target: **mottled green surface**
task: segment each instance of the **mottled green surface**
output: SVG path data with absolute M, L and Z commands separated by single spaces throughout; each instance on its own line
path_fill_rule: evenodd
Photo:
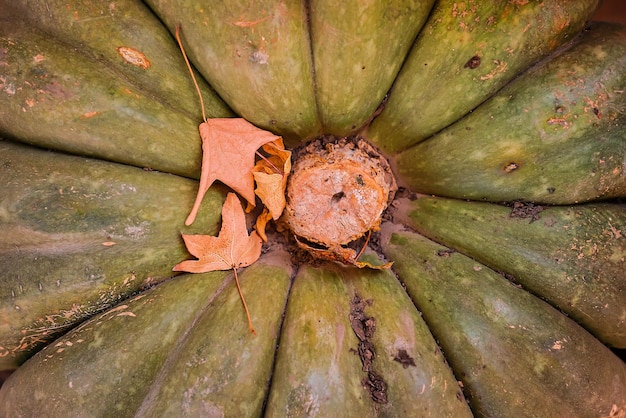
M 217 272 L 206 274 L 181 276 L 126 301 L 106 313 L 96 316 L 39 353 L 26 365 L 13 375 L 0 396 L 0 403 L 5 407 L 0 416 L 180 416 L 258 416 L 268 387 L 281 318 L 289 286 L 290 268 L 281 261 L 285 256 L 267 255 L 240 275 L 242 290 L 247 298 L 258 335 L 254 337 L 249 331 L 232 272 Z
M 335 271 L 305 267 L 298 272 L 290 296 L 277 359 L 277 363 L 267 410 L 269 416 L 284 417 L 331 415 L 334 411 L 345 410 L 356 416 L 369 416 L 373 404 L 360 382 L 364 377 L 358 355 L 349 351 L 357 348 L 358 340 L 352 330 L 348 319 L 351 296 L 347 285 Z
M 389 271 L 380 272 L 328 266 L 319 268 L 305 267 L 301 269 L 295 279 L 287 311 L 266 415 L 279 417 L 316 416 L 374 417 L 385 416 L 471 416 L 455 379 L 446 365 L 429 331 L 397 280 Z M 372 338 L 375 352 L 372 368 L 387 384 L 387 403 L 374 403 L 362 382 L 367 377 L 357 353 L 358 339 L 351 326 L 350 315 L 355 295 L 370 302 L 364 312 L 376 322 L 376 329 Z M 406 367 L 394 360 L 400 350 L 404 350 L 415 360 L 415 365 Z
M 97 60 L 100 66 L 105 60 L 107 67 L 137 86 L 149 99 L 160 102 L 176 111 L 184 111 L 198 123 L 202 122 L 202 113 L 198 97 L 182 55 L 172 35 L 143 3 L 132 0 L 117 0 L 110 2 L 99 0 L 84 0 L 67 4 L 67 0 L 30 0 L 23 2 L 15 2 L 20 15 L 30 20 L 32 25 L 67 43 L 69 47 L 78 48 L 85 60 Z M 208 112 L 212 117 L 229 115 L 223 102 L 208 86 L 201 77 L 199 81 Z M 131 48 L 141 54 L 147 60 L 142 63 L 124 59 L 118 50 L 120 47 Z
M 514 285 L 487 267 L 459 253 L 445 253 L 446 248 L 413 233 L 401 231 L 388 225 L 382 245 L 386 255 L 395 260 L 394 268 L 402 279 L 409 294 L 418 306 L 456 374 L 463 383 L 474 413 L 479 416 L 544 416 L 548 417 L 573 416 L 597 417 L 609 415 L 612 409 L 626 404 L 626 365 L 607 348 L 577 324 L 546 303 Z
M 606 341 L 620 337 L 619 308 L 623 290 L 623 207 L 616 202 L 548 209 L 531 225 L 524 219 L 502 232 L 499 225 L 482 226 L 492 205 L 478 206 L 471 220 L 463 207 L 442 211 L 418 200 L 419 214 L 407 207 L 397 209 L 396 220 L 448 241 L 475 260 L 408 233 L 371 237 L 375 246 L 395 262 L 391 271 L 377 272 L 312 261 L 272 231 L 261 260 L 239 271 L 258 337 L 251 336 L 230 272 L 167 279 L 174 264 L 188 257 L 180 236 L 198 184 L 174 175 L 198 176 L 200 157 L 197 99 L 170 33 L 181 23 L 184 43 L 202 74 L 238 115 L 284 136 L 292 146 L 320 133 L 351 131 L 364 122 L 393 83 L 389 102 L 368 135 L 388 151 L 408 195 L 469 190 L 471 198 L 568 202 L 625 195 L 623 167 L 623 44 L 607 27 L 595 27 L 580 40 L 592 43 L 564 72 L 556 70 L 565 46 L 517 80 L 516 75 L 575 36 L 597 1 L 438 1 L 407 62 L 401 61 L 431 2 L 408 14 L 395 14 L 413 1 L 373 2 L 358 13 L 352 3 L 259 1 L 198 2 L 151 0 L 163 23 L 161 28 L 139 0 L 33 0 L 17 5 L 12 0 L 0 0 L 0 136 L 57 150 L 50 152 L 0 141 L 0 331 L 2 368 L 13 369 L 71 323 L 88 321 L 24 363 L 0 391 L 4 414 L 31 416 L 296 416 L 465 416 L 471 411 L 478 416 L 621 416 L 626 408 L 624 363 L 576 323 L 540 299 L 567 298 L 567 291 L 537 290 L 537 297 L 513 285 L 487 266 L 518 276 L 547 264 L 584 288 L 569 298 L 582 314 L 598 305 L 595 333 Z M 386 384 L 385 403 L 373 402 L 359 354 L 350 308 L 355 293 L 368 300 L 364 314 L 374 320 L 372 368 Z M 216 234 L 224 189 L 217 184 L 206 199 L 193 233 Z M 134 66 L 117 52 L 121 43 L 152 61 L 150 67 Z M 537 222 L 551 221 L 573 235 L 546 232 Z M 602 299 L 585 301 L 590 284 L 606 290 Z M 517 232 L 528 231 L 528 247 L 514 246 Z M 467 115 L 455 125 L 410 149 L 411 145 Z M 551 75 L 562 78 L 549 90 L 537 90 Z M 103 160 L 154 168 L 171 174 L 149 172 Z M 617 307 L 604 323 L 602 301 Z M 208 111 L 210 116 L 229 116 L 223 105 Z M 485 227 L 494 240 L 479 241 Z M 145 293 L 135 293 L 146 284 L 157 285 Z M 62 154 L 92 155 L 102 161 Z M 501 254 L 488 256 L 500 242 Z M 524 139 L 520 144 L 510 139 L 520 133 Z M 488 100 L 495 91 L 510 93 Z M 403 75 L 391 83 L 399 66 Z M 603 274 L 615 271 L 616 282 Z M 461 244 L 453 236 L 468 236 Z
M 626 205 L 590 204 L 573 207 L 548 207 L 535 215 L 536 221 L 530 213 L 527 218 L 511 217 L 511 208 L 492 204 L 431 197 L 424 197 L 412 202 L 404 202 L 396 216 L 397 220 L 415 229 L 422 234 L 459 251 L 497 270 L 511 275 L 517 283 L 546 299 L 580 323 L 602 341 L 612 346 L 626 348 L 626 241 L 623 235 L 626 230 Z
M 585 31 L 575 45 L 533 68 L 451 127 L 397 156 L 397 174 L 411 189 L 425 193 L 466 199 L 498 201 L 521 200 L 559 204 L 568 204 L 626 195 L 626 139 L 625 135 L 626 111 L 626 96 L 623 92 L 626 80 L 626 28 L 618 25 L 598 24 Z
M 465 115 L 526 68 L 578 34 L 597 6 L 598 0 L 507 1 L 444 0 L 437 3 L 393 86 L 392 94 L 382 114 L 376 119 L 367 132 L 367 137 L 387 151 L 396 152 L 421 141 Z M 468 65 L 473 57 L 480 57 L 479 65 Z
M 94 56 L 61 41 L 14 17 L 0 24 L 0 49 L 3 61 L 0 85 L 0 134 L 40 146 L 59 150 L 187 176 L 199 176 L 201 153 L 198 125 L 201 121 L 167 102 L 175 99 L 168 97 L 162 102 L 128 76 L 121 75 L 110 65 Z M 232 115 L 224 107 L 215 106 L 207 112 L 212 117 Z M 185 84 L 181 88 L 181 94 L 193 94 Z
M 205 198 L 198 221 L 190 228 L 185 228 L 183 223 L 197 191 L 197 182 L 169 175 L 101 161 L 49 152 L 7 142 L 0 142 L 0 182 L 3 186 L 0 195 L 0 272 L 0 369 L 9 369 L 17 366 L 36 350 L 72 326 L 99 311 L 108 308 L 150 283 L 172 275 L 171 267 L 189 256 L 180 237 L 180 231 L 210 234 L 217 233 L 223 195 L 214 188 Z
M 340 1 L 332 0 L 315 0 L 310 2 L 310 33 L 315 74 L 316 98 L 324 132 L 339 136 L 346 135 L 363 126 L 378 107 L 391 86 L 417 34 L 427 17 L 433 4 L 433 0 L 395 0 L 391 1 L 363 0 Z M 349 60 L 337 58 L 349 56 Z
M 320 134 L 321 129 L 316 106 L 310 40 L 308 34 L 307 13 L 303 2 L 267 0 L 251 2 L 240 0 L 205 4 L 192 0 L 148 0 L 147 2 L 173 32 L 179 23 L 182 28 L 182 38 L 188 55 L 211 85 L 238 114 L 254 124 L 284 136 L 293 143 Z
M 292 272 L 287 252 L 276 250 L 265 255 L 252 266 L 240 271 L 240 281 L 257 335 L 250 333 L 243 307 L 232 277 L 228 285 L 199 315 L 177 350 L 171 352 L 167 362 L 155 380 L 150 391 L 135 417 L 184 416 L 192 417 L 207 416 L 258 416 L 268 393 L 276 347 L 291 280 Z M 158 309 L 172 309 L 172 304 L 164 304 Z M 186 287 L 181 283 L 174 291 L 179 292 Z

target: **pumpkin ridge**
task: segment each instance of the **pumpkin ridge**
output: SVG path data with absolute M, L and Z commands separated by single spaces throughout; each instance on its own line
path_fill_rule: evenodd
M 185 344 L 200 318 L 205 314 L 218 295 L 222 293 L 227 286 L 234 281 L 234 274 L 230 273 L 225 275 L 222 283 L 205 302 L 203 306 L 197 310 L 196 314 L 192 320 L 188 322 L 186 329 L 180 334 L 178 340 L 159 369 L 160 369 L 153 381 L 150 384 L 150 388 L 135 413 L 135 417 L 147 416 L 151 404 L 154 400 L 165 379 L 166 374 L 170 371 L 170 367 L 174 361 L 178 359 L 182 348 Z

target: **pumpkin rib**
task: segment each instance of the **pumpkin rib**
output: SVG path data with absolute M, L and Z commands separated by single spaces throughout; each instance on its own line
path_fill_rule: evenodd
M 568 208 L 559 206 L 543 207 L 534 215 L 517 215 L 511 208 L 493 204 L 423 196 L 412 202 L 404 201 L 396 205 L 395 219 L 402 222 L 418 233 L 455 250 L 511 277 L 513 282 L 567 314 L 610 347 L 626 348 L 626 325 L 623 320 L 626 291 L 619 254 L 625 250 L 626 244 L 620 243 L 621 232 L 626 226 L 625 206 L 617 204 L 587 204 Z
M 396 88 L 383 112 L 373 122 L 366 132 L 367 138 L 391 154 L 418 143 L 444 127 L 461 118 L 522 70 L 555 49 L 566 40 L 581 29 L 597 7 L 598 0 L 588 0 L 574 3 L 555 0 L 540 3 L 530 2 L 459 2 L 448 0 L 438 2 L 426 24 L 427 36 L 420 37 L 413 48 L 409 58 L 397 78 Z M 476 66 L 467 64 L 475 57 L 480 58 L 481 65 Z M 490 35 L 497 31 L 505 34 L 501 36 Z
M 188 177 L 199 177 L 200 146 L 196 123 L 179 110 L 175 112 L 138 90 L 135 84 L 119 77 L 106 66 L 99 68 L 99 63 L 85 58 L 82 50 L 75 50 L 57 39 L 31 28 L 22 28 L 24 21 L 12 21 L 2 25 L 0 40 L 7 59 L 12 65 L 3 66 L 3 86 L 13 86 L 14 91 L 1 91 L 0 102 L 4 110 L 0 115 L 0 134 L 41 147 L 118 162 L 142 168 L 146 167 Z M 31 66 L 31 71 L 21 71 L 22 66 Z M 31 65 L 33 58 L 41 61 Z M 178 155 L 177 159 L 171 158 L 172 154 Z
M 131 0 L 119 0 L 113 9 L 106 3 L 92 0 L 69 5 L 65 0 L 35 0 L 18 5 L 19 12 L 14 15 L 29 20 L 30 25 L 67 44 L 69 48 L 79 49 L 84 56 L 88 56 L 111 69 L 120 77 L 136 85 L 150 98 L 161 102 L 173 111 L 182 112 L 191 120 L 199 120 L 201 113 L 192 94 L 194 87 L 184 70 L 171 34 L 160 23 L 156 17 L 145 4 Z M 212 114 L 228 114 L 228 108 L 216 95 L 203 79 L 200 85 Z M 110 48 L 111 43 L 118 48 Z
M 421 144 L 437 137 L 456 124 L 476 111 L 480 109 L 483 104 L 488 103 L 490 99 L 504 91 L 511 85 L 512 85 L 519 79 L 558 56 L 579 43 L 583 36 L 584 30 L 581 30 L 578 34 L 549 53 L 516 74 L 496 89 L 491 95 L 487 96 L 466 112 L 463 116 L 447 125 L 446 125 L 426 136 L 420 141 L 414 144 L 407 145 L 390 152 L 386 150 L 381 151 L 393 156 L 389 161 L 394 161 L 394 172 L 398 170 L 395 161 L 403 155 L 408 153 Z M 366 137 L 368 129 L 378 115 L 376 115 L 368 124 L 362 127 L 363 136 Z M 393 85 L 388 92 L 389 97 L 393 89 Z M 381 114 L 384 108 L 379 110 Z
M 573 321 L 543 301 L 515 286 L 499 274 L 466 256 L 456 253 L 440 255 L 446 249 L 415 233 L 401 231 L 397 226 L 387 224 L 382 227 L 384 236 L 382 244 L 387 256 L 395 260 L 395 265 L 409 292 L 420 304 L 425 320 L 445 351 L 452 367 L 463 383 L 474 413 L 484 416 L 528 416 L 539 409 L 545 416 L 607 416 L 613 407 L 626 404 L 626 365 L 598 340 Z
M 262 256 L 258 262 L 242 270 L 240 281 L 243 293 L 256 296 L 249 298 L 250 311 L 258 334 L 250 333 L 246 322 L 240 320 L 245 317 L 237 290 L 231 279 L 226 289 L 217 296 L 212 305 L 199 320 L 193 332 L 181 347 L 181 355 L 173 360 L 172 366 L 152 402 L 146 402 L 147 408 L 142 410 L 143 416 L 167 416 L 176 415 L 181 411 L 193 415 L 206 413 L 207 407 L 213 410 L 222 410 L 225 416 L 251 415 L 261 410 L 269 387 L 278 332 L 283 320 L 283 314 L 293 271 L 285 251 L 278 247 Z M 201 387 L 205 379 L 214 383 L 209 392 Z M 239 371 L 235 374 L 231 373 L 234 367 Z
M 315 89 L 323 134 L 328 134 L 340 137 L 352 135 L 367 121 L 380 105 L 389 90 L 413 44 L 419 30 L 423 27 L 434 2 L 413 0 L 382 2 L 370 2 L 366 5 L 356 0 L 337 2 L 333 0 L 310 0 L 306 2 L 309 11 L 309 34 L 315 78 Z M 343 56 L 350 56 L 350 63 L 344 61 Z
M 425 194 L 495 202 L 519 200 L 561 205 L 626 196 L 625 172 L 622 163 L 626 154 L 620 128 L 624 116 L 620 110 L 624 104 L 622 71 L 626 66 L 626 31 L 623 26 L 601 23 L 592 26 L 569 48 L 534 67 L 501 90 L 469 115 L 432 137 L 397 155 L 394 163 L 399 183 Z
M 216 3 L 206 6 L 192 0 L 147 0 L 147 4 L 173 33 L 179 23 L 182 28 L 182 38 L 190 60 L 219 95 L 237 114 L 259 127 L 280 134 L 290 146 L 296 144 L 303 138 L 311 138 L 321 133 L 311 76 L 309 36 L 306 30 L 305 10 L 301 2 L 285 2 L 274 0 L 250 3 L 244 0 L 233 0 L 226 3 Z
M 172 266 L 187 254 L 180 238 L 180 230 L 184 228 L 190 232 L 216 232 L 224 193 L 213 188 L 203 203 L 203 209 L 207 214 L 192 228 L 185 228 L 183 220 L 196 192 L 196 182 L 164 173 L 150 172 L 134 167 L 38 149 L 24 144 L 0 141 L 0 179 L 3 185 L 0 202 L 2 238 L 0 242 L 0 265 L 3 272 L 0 282 L 0 308 L 3 354 L 0 358 L 0 368 L 15 368 L 43 344 L 57 338 L 60 324 L 72 324 L 105 308 L 110 307 L 145 287 L 172 275 Z M 21 170 L 27 170 L 30 175 L 24 176 Z
M 178 358 L 183 347 L 186 343 L 192 331 L 200 319 L 212 305 L 214 301 L 226 288 L 230 284 L 234 283 L 234 274 L 225 274 L 221 285 L 207 298 L 201 307 L 196 312 L 194 317 L 187 323 L 186 328 L 179 336 L 173 347 L 168 353 L 163 363 L 160 365 L 159 370 L 156 374 L 154 379 L 149 383 L 149 388 L 142 401 L 135 413 L 135 417 L 149 416 L 148 412 L 151 405 L 158 395 L 158 392 L 173 364 Z

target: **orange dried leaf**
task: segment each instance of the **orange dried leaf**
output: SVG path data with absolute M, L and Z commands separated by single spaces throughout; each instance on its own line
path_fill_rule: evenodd
M 360 268 L 368 268 L 378 270 L 390 269 L 394 262 L 389 262 L 380 265 L 358 260 L 359 256 L 355 250 L 337 245 L 337 246 L 330 248 L 315 248 L 303 242 L 299 241 L 296 236 L 296 241 L 299 247 L 305 250 L 315 258 L 323 260 L 334 261 L 346 265 L 351 265 Z
M 257 185 L 255 192 L 269 211 L 273 219 L 276 220 L 280 217 L 286 205 L 285 192 L 288 176 L 291 170 L 291 152 L 284 149 L 282 139 L 277 140 L 263 145 L 263 149 L 269 156 L 258 161 L 253 170 L 253 175 Z
M 255 228 L 257 232 L 263 241 L 267 243 L 267 237 L 265 231 L 267 223 L 272 219 L 272 215 L 267 207 L 265 207 L 262 213 L 257 217 Z
M 186 260 L 176 265 L 172 270 L 194 273 L 200 273 L 218 270 L 228 270 L 247 266 L 253 263 L 260 257 L 262 246 L 262 241 L 256 230 L 248 235 L 244 212 L 238 197 L 233 193 L 229 193 L 222 209 L 222 226 L 218 236 L 182 234 L 184 240 L 188 250 L 198 260 Z
M 260 256 L 262 248 L 262 240 L 255 230 L 249 236 L 248 234 L 244 211 L 238 197 L 233 193 L 229 193 L 222 208 L 222 227 L 217 237 L 205 235 L 194 235 L 182 234 L 188 251 L 199 259 L 184 261 L 174 266 L 173 270 L 194 273 L 200 273 L 218 270 L 226 270 L 233 269 L 238 292 L 245 310 L 250 331 L 255 334 L 248 308 L 239 283 L 237 268 L 247 266 L 255 262 Z
M 203 152 L 201 177 L 198 192 L 192 209 L 185 223 L 189 226 L 194 221 L 203 198 L 214 181 L 218 180 L 231 188 L 253 205 L 255 200 L 254 187 L 254 179 L 252 170 L 255 165 L 255 153 L 262 145 L 280 138 L 272 133 L 258 128 L 244 119 L 240 118 L 216 118 L 207 120 L 199 126 Z

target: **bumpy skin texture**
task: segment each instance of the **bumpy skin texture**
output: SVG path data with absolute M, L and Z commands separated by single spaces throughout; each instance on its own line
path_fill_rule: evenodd
M 625 196 L 623 185 L 623 120 L 624 28 L 600 25 L 578 36 L 598 1 L 435 2 L 375 1 L 361 14 L 351 2 L 227 1 L 204 7 L 192 1 L 148 1 L 155 15 L 140 1 L 0 1 L 0 133 L 3 137 L 0 170 L 0 263 L 0 355 L 2 368 L 20 367 L 0 390 L 0 416 L 92 415 L 141 416 L 279 416 L 308 415 L 377 416 L 564 415 L 619 416 L 626 412 L 626 368 L 606 345 L 622 345 L 620 309 L 625 251 L 623 203 L 615 200 L 584 206 L 577 202 Z M 286 242 L 273 239 L 258 262 L 239 272 L 258 336 L 250 335 L 231 272 L 178 277 L 136 294 L 143 285 L 171 276 L 169 269 L 186 257 L 179 234 L 193 199 L 200 165 L 199 111 L 192 106 L 196 97 L 170 34 L 179 23 L 190 58 L 217 94 L 207 99 L 209 117 L 238 115 L 297 144 L 319 134 L 363 134 L 386 152 L 409 198 L 419 192 L 493 201 L 465 202 L 423 197 L 387 216 L 393 225 L 373 241 L 388 260 L 369 252 L 366 261 L 395 261 L 391 271 L 358 270 L 301 258 Z M 565 203 L 566 207 L 546 209 L 527 229 L 508 216 L 501 199 Z M 226 188 L 212 187 L 197 220 L 205 233 L 216 234 Z M 564 171 L 555 164 L 528 170 L 545 153 L 532 121 L 558 137 L 556 152 L 572 161 Z M 550 78 L 584 75 L 596 84 L 575 83 L 556 97 Z M 557 63 L 581 48 L 590 48 L 564 74 Z M 521 142 L 497 139 L 512 135 L 509 118 L 526 134 Z M 536 155 L 499 162 L 497 155 L 522 150 Z M 106 309 L 116 297 L 121 303 L 86 320 L 74 312 Z M 541 290 L 543 274 L 563 286 L 562 291 Z M 546 232 L 548 220 L 564 227 L 557 234 Z M 607 307 L 591 319 L 587 313 L 604 302 Z M 534 117 L 515 120 L 526 108 Z M 333 19 L 343 15 L 359 16 L 353 21 Z M 572 314 L 569 318 L 540 298 Z M 545 265 L 539 273 L 531 264 Z
M 0 368 L 9 369 L 17 363 L 21 363 L 50 339 L 96 313 L 109 308 L 141 289 L 171 276 L 173 258 L 184 259 L 187 254 L 179 233 L 217 233 L 223 195 L 213 190 L 207 195 L 202 206 L 204 217 L 190 228 L 184 228 L 184 218 L 196 194 L 197 183 L 191 180 L 156 172 L 149 172 L 133 167 L 42 150 L 9 142 L 0 142 L 0 179 L 3 189 L 0 199 L 0 210 L 3 214 L 0 265 L 2 271 L 0 315 L 0 334 L 2 338 L 0 353 Z

